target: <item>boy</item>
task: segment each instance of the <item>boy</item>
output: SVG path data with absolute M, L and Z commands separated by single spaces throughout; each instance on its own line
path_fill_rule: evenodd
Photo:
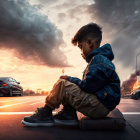
M 94 119 L 106 117 L 109 113 L 111 111 L 119 104 L 120 100 L 120 80 L 115 70 L 115 65 L 111 62 L 114 58 L 114 56 L 110 45 L 106 44 L 99 48 L 102 38 L 102 33 L 101 28 L 95 23 L 90 23 L 80 28 L 71 41 L 74 46 L 76 45 L 80 48 L 83 59 L 85 59 L 88 64 L 84 72 L 82 80 L 78 78 L 69 76 L 60 76 L 60 79 L 54 84 L 53 88 L 50 93 L 46 98 L 44 107 L 38 108 L 33 115 L 24 117 L 22 121 L 23 124 L 29 126 L 54 126 L 55 122 L 60 124 L 67 125 L 78 125 L 79 123 L 76 111 L 78 111 L 85 115 Z M 59 107 L 60 103 L 63 105 L 63 109 L 57 114 L 53 116 L 51 111 Z

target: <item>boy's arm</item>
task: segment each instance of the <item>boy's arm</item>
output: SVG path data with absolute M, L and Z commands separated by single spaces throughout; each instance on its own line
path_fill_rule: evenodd
M 105 85 L 113 71 L 102 63 L 99 63 L 94 66 L 89 67 L 89 70 L 87 74 L 86 73 L 86 78 L 83 80 L 79 80 L 81 79 L 77 78 L 69 76 L 67 79 L 67 80 L 76 84 L 84 91 L 87 92 L 92 93 L 97 91 L 100 90 L 101 87 Z
M 65 80 L 67 80 L 78 85 L 80 84 L 81 80 L 81 79 L 75 77 L 67 76 L 69 77 Z

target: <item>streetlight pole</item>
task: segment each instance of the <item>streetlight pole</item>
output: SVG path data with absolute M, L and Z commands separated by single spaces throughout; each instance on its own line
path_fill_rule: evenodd
M 137 74 L 137 58 L 140 53 L 138 53 L 136 57 L 136 76 Z

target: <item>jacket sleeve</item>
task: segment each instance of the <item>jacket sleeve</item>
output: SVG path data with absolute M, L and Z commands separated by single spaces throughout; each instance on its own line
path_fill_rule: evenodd
M 78 85 L 81 83 L 81 79 L 75 77 L 67 76 L 69 77 L 65 80 L 67 80 Z
M 89 70 L 87 74 L 86 73 L 86 77 L 84 80 L 80 80 L 79 78 L 72 77 L 70 75 L 67 79 L 67 80 L 76 84 L 84 91 L 86 92 L 93 93 L 99 90 L 106 84 L 112 72 L 112 70 L 102 63 L 100 63 L 96 64 L 94 67 L 94 65 L 90 67 L 89 66 Z

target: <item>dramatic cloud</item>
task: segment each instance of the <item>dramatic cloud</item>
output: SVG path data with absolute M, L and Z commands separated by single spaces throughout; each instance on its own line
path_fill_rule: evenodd
M 49 5 L 54 3 L 58 1 L 59 0 L 38 0 L 41 4 L 45 4 Z
M 71 8 L 67 8 L 66 12 L 64 13 L 58 13 L 58 18 L 59 18 L 58 22 L 65 21 L 64 18 L 74 19 L 75 20 L 76 18 L 76 22 L 80 22 L 83 15 L 84 13 L 85 15 L 85 10 L 87 9 L 88 5 L 87 4 L 77 5 L 76 4 Z M 69 7 L 75 3 L 71 3 L 69 0 L 69 2 L 61 4 L 62 5 L 57 5 L 54 7 L 52 8 L 57 9 L 59 9 L 61 6 L 61 10 L 63 6 L 63 10 L 65 6 L 68 7 Z M 68 6 L 65 5 L 70 5 Z
M 74 8 L 70 9 L 67 10 L 69 11 L 67 11 L 71 19 L 79 17 L 80 12 L 82 15 L 84 12 L 85 5 L 86 6 L 88 5 L 84 4 L 83 5 L 79 5 Z
M 104 0 L 106 1 L 100 0 L 94 0 L 95 4 L 89 5 L 86 11 L 86 13 L 90 14 L 92 20 L 97 21 L 97 24 L 101 25 L 103 28 L 103 36 L 107 42 L 109 40 L 115 40 L 111 43 L 115 53 L 120 54 L 115 56 L 115 59 L 123 64 L 124 67 L 131 67 L 132 65 L 132 61 L 134 65 L 134 63 L 136 55 L 139 51 L 140 53 L 140 44 L 139 46 L 140 40 L 140 9 L 140 1 L 138 0 L 123 0 L 125 1 L 119 0 Z
M 60 9 L 66 9 L 72 7 L 74 7 L 76 5 L 76 1 L 74 0 L 66 0 L 68 1 L 61 4 L 58 4 L 52 7 L 53 8 L 55 8 L 59 10 Z M 40 1 L 41 1 L 42 0 L 40 0 Z
M 64 19 L 66 15 L 65 13 L 58 13 L 58 18 L 59 18 L 58 22 L 66 21 Z
M 0 49 L 10 49 L 15 50 L 15 56 L 16 56 L 20 59 L 28 61 L 33 61 L 38 65 L 46 65 L 50 67 L 68 67 L 72 66 L 68 64 L 66 56 L 63 53 L 60 49 L 60 47 L 64 47 L 67 45 L 66 44 L 63 39 L 63 35 L 62 31 L 55 26 L 55 24 L 50 21 L 47 16 L 43 15 L 37 11 L 37 10 L 34 6 L 30 5 L 27 1 L 23 0 L 0 0 Z
M 67 15 L 64 13 L 58 13 L 58 17 L 62 19 Z
M 41 4 L 35 5 L 37 4 L 33 5 L 34 7 L 38 9 L 38 10 L 43 9 L 43 6 Z

